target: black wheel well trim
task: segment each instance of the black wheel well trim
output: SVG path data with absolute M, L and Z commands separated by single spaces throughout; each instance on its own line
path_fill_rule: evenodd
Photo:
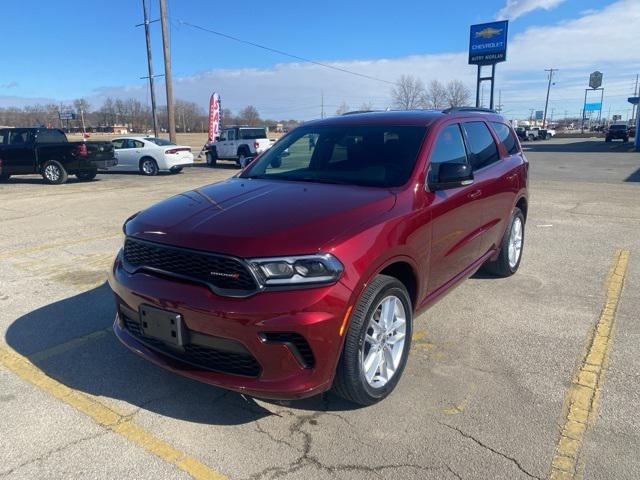
M 521 210 L 524 217 L 525 223 L 527 219 L 528 207 L 528 203 L 526 197 L 522 196 L 516 201 L 515 207 L 519 208 Z
M 241 152 L 244 150 L 248 157 L 251 153 L 251 151 L 248 145 L 246 144 L 241 144 L 243 145 L 239 145 L 237 151 L 238 156 L 240 156 Z

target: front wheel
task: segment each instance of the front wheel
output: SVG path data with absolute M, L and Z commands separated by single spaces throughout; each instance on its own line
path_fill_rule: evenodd
M 525 222 L 524 216 L 521 210 L 516 207 L 513 212 L 508 226 L 502 240 L 498 257 L 495 261 L 491 261 L 484 264 L 483 269 L 488 272 L 497 276 L 506 277 L 513 275 L 518 270 L 520 263 L 524 244 Z
M 157 175 L 159 170 L 156 162 L 153 158 L 146 157 L 141 160 L 140 165 L 140 173 L 147 176 L 153 176 Z
M 92 180 L 96 177 L 97 173 L 97 170 L 94 170 L 90 171 L 76 172 L 76 177 L 81 181 L 88 181 Z
M 206 162 L 209 167 L 216 167 L 218 158 L 217 150 L 216 148 L 212 148 L 209 152 L 206 153 Z
M 534 135 L 530 135 L 527 137 L 529 141 L 535 141 L 535 137 Z
M 410 297 L 404 285 L 396 278 L 378 274 L 362 293 L 351 317 L 342 354 L 337 369 L 333 389 L 337 394 L 354 403 L 362 405 L 371 405 L 385 398 L 394 390 L 401 377 L 408 358 L 412 328 L 412 310 Z
M 66 182 L 68 178 L 68 175 L 62 164 L 55 160 L 50 160 L 45 162 L 42 168 L 42 175 L 45 181 L 50 184 L 62 184 Z

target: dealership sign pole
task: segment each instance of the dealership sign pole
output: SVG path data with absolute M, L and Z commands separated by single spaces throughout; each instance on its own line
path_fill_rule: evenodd
M 491 81 L 490 98 L 490 108 L 494 109 L 494 97 L 495 67 L 497 63 L 506 61 L 508 24 L 508 20 L 473 25 L 470 28 L 469 59 L 469 64 L 477 65 L 476 107 L 480 107 L 480 86 L 482 82 L 487 80 Z M 491 76 L 487 77 L 482 77 L 481 72 L 482 67 L 491 65 Z
M 589 88 L 585 89 L 585 93 L 583 107 L 582 118 L 581 133 L 584 133 L 587 112 L 599 111 L 599 121 L 601 118 L 602 108 L 604 88 L 601 88 L 603 76 L 602 72 L 598 71 L 595 71 L 590 74 L 589 81 Z M 601 90 L 601 98 L 599 103 L 587 103 L 587 95 L 589 91 L 597 91 Z

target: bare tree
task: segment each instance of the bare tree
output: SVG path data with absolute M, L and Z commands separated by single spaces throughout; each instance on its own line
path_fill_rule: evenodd
M 256 126 L 261 122 L 259 114 L 257 110 L 254 106 L 250 105 L 240 111 L 238 117 L 238 121 L 245 124 L 249 126 Z
M 434 78 L 428 85 L 425 95 L 425 103 L 428 108 L 437 109 L 441 109 L 445 107 L 447 103 L 447 89 L 441 82 Z
M 336 111 L 336 115 L 342 115 L 346 113 L 350 110 L 349 105 L 343 100 Z
M 456 107 L 460 107 L 470 104 L 471 94 L 469 90 L 461 81 L 457 80 L 451 80 L 446 87 L 446 99 L 449 107 L 453 108 Z
M 423 83 L 419 78 L 408 75 L 402 75 L 391 90 L 391 94 L 394 107 L 403 110 L 410 110 L 424 107 L 425 103 L 425 88 Z
M 370 101 L 362 103 L 359 110 L 362 111 L 372 111 L 374 108 L 373 103 Z

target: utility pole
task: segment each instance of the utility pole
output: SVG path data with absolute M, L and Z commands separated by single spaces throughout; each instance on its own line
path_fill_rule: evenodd
M 166 0 L 159 0 L 160 6 L 160 13 L 162 33 L 165 71 L 165 78 L 168 121 L 169 137 L 171 142 L 176 143 L 175 114 L 173 96 L 173 90 L 171 74 L 170 45 L 168 35 L 166 4 Z
M 158 138 L 158 127 L 156 107 L 156 102 L 153 67 L 152 60 L 152 54 L 149 23 L 148 15 L 147 0 L 142 0 L 144 20 L 144 27 L 145 31 L 147 52 L 148 68 L 148 75 L 150 90 L 152 114 L 152 118 L 154 134 L 154 137 Z
M 551 85 L 552 85 L 553 72 L 559 70 L 557 69 L 549 68 L 551 69 L 545 69 L 545 72 L 549 72 L 549 76 L 548 87 L 546 97 L 544 112 L 542 125 L 542 129 L 546 127 L 546 121 L 548 105 L 549 98 Z
M 503 106 L 501 102 L 501 89 L 499 89 L 498 96 L 498 104 L 496 108 L 496 110 L 499 114 L 502 110 L 502 108 Z
M 640 92 L 639 92 L 638 88 L 639 84 L 639 76 L 637 73 L 636 78 L 635 86 L 634 91 L 634 96 L 638 96 Z M 632 119 L 635 119 L 636 117 L 636 106 L 634 103 L 632 106 Z M 638 135 L 638 133 L 635 134 Z
M 530 112 L 529 121 L 532 122 L 533 120 L 533 115 L 534 109 L 532 108 L 531 107 Z

